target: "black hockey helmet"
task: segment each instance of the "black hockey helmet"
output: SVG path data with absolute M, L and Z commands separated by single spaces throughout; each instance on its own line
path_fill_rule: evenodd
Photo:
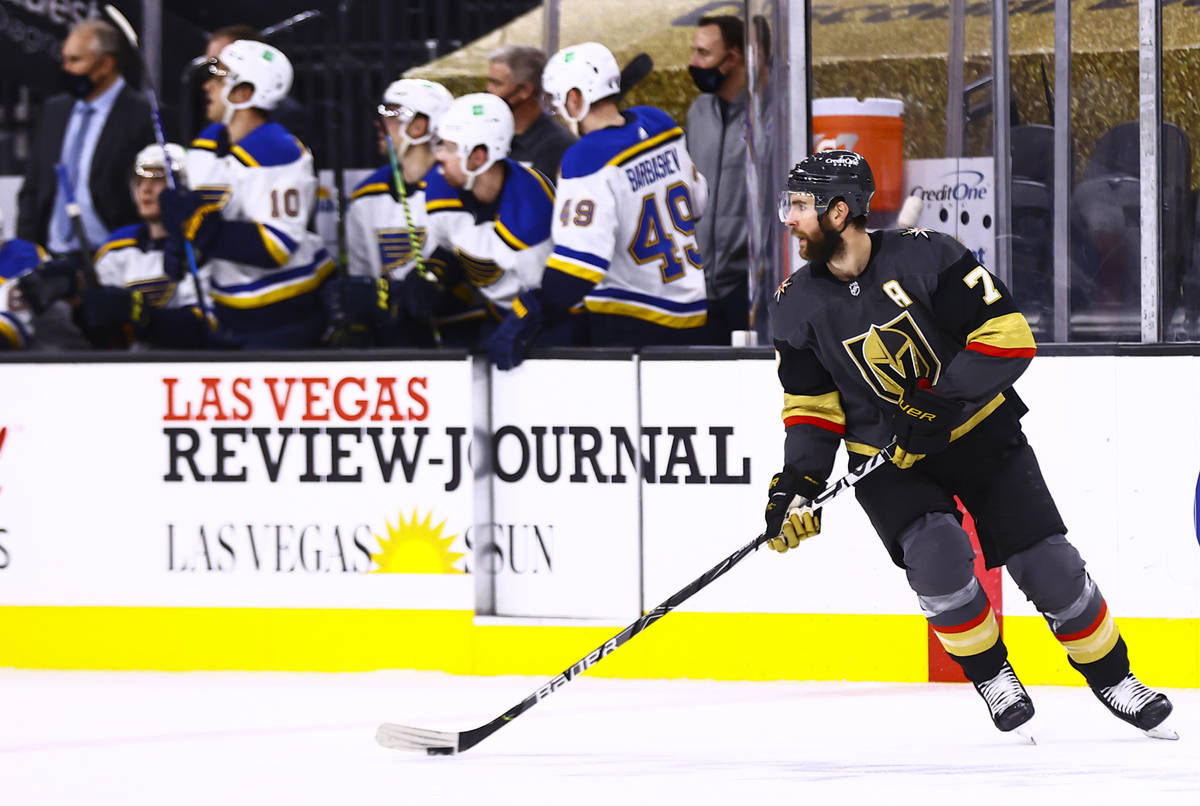
M 814 198 L 814 205 L 820 218 L 826 213 L 830 204 L 838 198 L 843 199 L 849 208 L 851 218 L 867 215 L 876 188 L 872 170 L 864 157 L 852 151 L 836 150 L 814 153 L 795 165 L 789 173 L 786 191 L 781 196 L 780 208 L 781 218 L 786 218 L 786 211 L 790 206 L 790 193 L 811 193 Z

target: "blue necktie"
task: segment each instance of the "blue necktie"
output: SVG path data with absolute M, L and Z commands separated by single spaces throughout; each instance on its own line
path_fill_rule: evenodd
M 66 164 L 70 181 L 76 197 L 81 181 L 86 181 L 86 178 L 80 177 L 80 164 L 84 145 L 95 109 L 92 105 L 84 104 L 79 110 L 82 117 L 78 128 L 66 151 Z M 65 229 L 62 233 L 64 240 L 71 240 L 73 236 L 69 215 L 65 220 Z

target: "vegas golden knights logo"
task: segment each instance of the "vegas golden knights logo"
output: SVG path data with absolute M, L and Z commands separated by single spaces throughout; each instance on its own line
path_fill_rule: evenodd
M 892 402 L 898 402 L 902 389 L 913 384 L 915 378 L 926 378 L 935 385 L 940 376 L 941 364 L 936 354 L 907 310 L 883 326 L 872 324 L 868 332 L 845 340 L 843 344 L 862 375 L 878 396 Z

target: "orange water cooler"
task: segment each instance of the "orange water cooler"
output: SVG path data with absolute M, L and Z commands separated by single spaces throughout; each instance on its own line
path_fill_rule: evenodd
M 873 211 L 898 211 L 902 200 L 903 142 L 903 101 L 897 99 L 844 97 L 838 98 L 814 99 L 812 103 L 813 137 L 813 151 L 846 150 L 857 152 L 868 160 L 876 183 L 876 193 L 871 205 Z

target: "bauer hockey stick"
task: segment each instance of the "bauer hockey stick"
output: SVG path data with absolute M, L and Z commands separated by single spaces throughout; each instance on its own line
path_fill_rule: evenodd
M 390 723 L 380 724 L 375 740 L 382 746 L 393 749 L 425 752 L 430 755 L 451 755 L 468 750 L 570 682 L 729 570 L 769 539 L 764 532 L 723 560 L 558 675 L 545 683 L 519 703 L 489 722 L 476 728 L 460 732 L 431 730 Z M 834 498 L 850 488 L 860 480 L 889 460 L 890 446 L 856 469 L 849 472 L 811 500 L 810 505 L 820 505 Z
M 150 106 L 156 140 L 163 153 L 164 167 L 168 187 L 173 190 L 178 186 L 170 156 L 166 148 L 167 142 L 150 67 L 140 47 L 138 38 L 131 25 L 121 12 L 110 4 L 106 4 L 103 8 L 105 15 L 122 33 L 132 51 L 137 55 L 142 64 L 146 96 Z M 210 310 L 199 275 L 192 241 L 185 237 L 183 241 L 189 272 L 194 283 L 197 301 L 206 322 L 214 322 L 215 318 Z

